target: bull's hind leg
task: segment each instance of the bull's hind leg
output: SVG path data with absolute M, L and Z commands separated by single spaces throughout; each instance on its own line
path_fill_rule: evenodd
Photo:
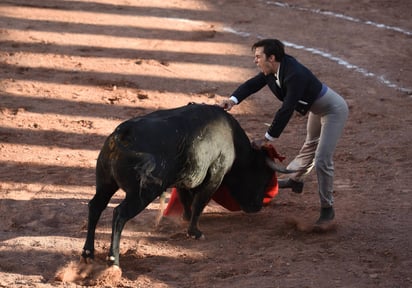
M 113 212 L 112 229 L 111 244 L 109 253 L 108 258 L 108 265 L 110 266 L 114 265 L 119 266 L 119 258 L 120 240 L 122 231 L 127 221 L 134 217 L 147 207 L 151 202 L 161 195 L 163 191 L 162 188 L 148 189 L 141 191 L 138 187 L 133 189 L 126 189 L 126 198 L 115 208 Z
M 95 232 L 97 224 L 102 212 L 107 206 L 111 198 L 118 189 L 118 185 L 116 183 L 113 179 L 108 183 L 106 178 L 104 183 L 98 180 L 96 184 L 96 194 L 89 203 L 88 206 L 89 207 L 88 220 L 87 235 L 85 243 L 82 254 L 82 258 L 83 258 L 85 262 L 89 262 L 89 259 L 94 259 L 94 250 Z

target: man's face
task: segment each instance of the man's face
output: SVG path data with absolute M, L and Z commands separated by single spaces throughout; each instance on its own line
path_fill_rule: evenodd
M 256 47 L 255 52 L 254 61 L 256 65 L 260 68 L 262 72 L 266 75 L 273 73 L 276 73 L 277 66 L 275 65 L 274 56 L 272 56 L 269 58 L 265 55 L 263 51 L 265 49 L 262 47 Z

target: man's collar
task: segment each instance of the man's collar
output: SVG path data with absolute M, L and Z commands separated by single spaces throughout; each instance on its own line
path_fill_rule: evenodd
M 275 74 L 274 72 L 275 79 L 279 79 L 280 64 L 280 61 L 276 72 Z

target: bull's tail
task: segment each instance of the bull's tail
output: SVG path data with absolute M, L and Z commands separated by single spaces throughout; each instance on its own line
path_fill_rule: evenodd
M 111 141 L 111 144 L 121 151 L 121 153 L 135 160 L 135 166 L 132 168 L 137 171 L 136 177 L 140 182 L 140 188 L 143 188 L 149 184 L 162 185 L 162 180 L 151 173 L 155 170 L 157 164 L 154 155 L 149 153 L 136 151 L 128 147 L 125 140 L 122 139 L 118 136 L 123 134 L 119 133 L 115 133 L 109 141 Z M 139 190 L 142 191 L 142 189 Z

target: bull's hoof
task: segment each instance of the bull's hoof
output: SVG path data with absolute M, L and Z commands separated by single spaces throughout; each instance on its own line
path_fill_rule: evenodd
M 81 255 L 80 263 L 91 264 L 93 261 L 94 257 L 94 253 L 92 251 L 88 250 L 83 250 L 82 254 Z
M 116 267 L 116 266 L 120 268 L 118 262 L 117 264 L 114 256 L 107 256 L 106 261 L 108 267 Z
M 198 231 L 188 231 L 187 236 L 194 239 L 199 240 L 205 240 L 205 236 L 204 235 L 201 231 L 197 230 Z

